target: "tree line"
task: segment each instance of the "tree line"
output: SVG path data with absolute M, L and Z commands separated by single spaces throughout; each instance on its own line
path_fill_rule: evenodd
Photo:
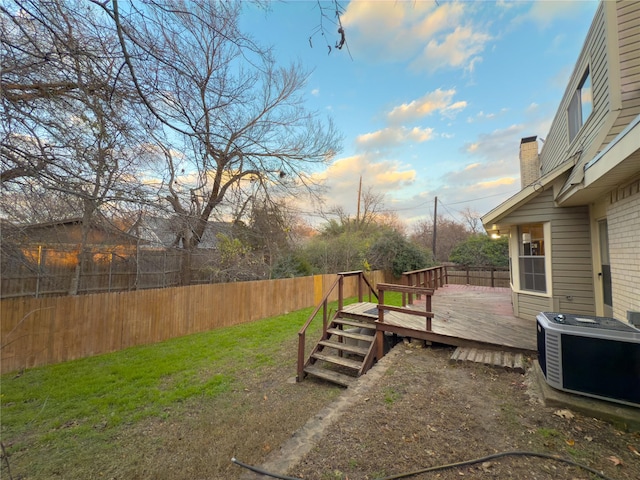
M 0 203 L 4 220 L 16 226 L 70 218 L 82 218 L 83 235 L 79 266 L 91 261 L 88 239 L 92 223 L 107 221 L 117 227 L 131 226 L 146 215 L 170 219 L 172 239 L 170 246 L 183 252 L 181 283 L 190 284 L 192 252 L 199 247 L 212 220 L 234 226 L 229 234 L 219 234 L 217 253 L 220 265 L 229 265 L 224 271 L 254 270 L 266 276 L 288 276 L 315 270 L 329 271 L 383 265 L 394 270 L 436 261 L 425 248 L 427 232 L 416 232 L 412 239 L 403 231 L 397 218 L 380 214 L 381 198 L 370 192 L 363 215 L 352 220 L 338 206 L 329 211 L 319 235 L 309 236 L 309 228 L 286 206 L 291 198 L 306 198 L 310 204 L 320 199 L 321 186 L 314 181 L 313 172 L 329 163 L 340 150 L 342 138 L 330 119 L 306 107 L 304 95 L 310 73 L 301 63 L 280 64 L 271 51 L 239 27 L 243 2 L 214 2 L 207 0 L 16 0 L 0 3 L 2 68 L 0 72 Z M 3 253 L 10 252 L 11 242 L 3 237 Z M 227 279 L 242 276 L 229 273 Z
M 310 174 L 314 167 L 328 163 L 339 150 L 341 138 L 330 120 L 305 107 L 303 92 L 310 74 L 301 64 L 280 65 L 269 50 L 240 29 L 241 2 L 151 0 L 146 2 L 82 0 L 61 1 L 18 0 L 0 5 L 2 17 L 2 127 L 0 144 L 4 217 L 20 224 L 73 216 L 83 217 L 87 226 L 99 215 L 110 219 L 144 210 L 173 218 L 175 247 L 185 250 L 185 276 L 189 270 L 189 252 L 198 247 L 210 219 L 241 221 L 249 206 L 257 202 L 268 204 L 281 197 L 313 193 L 317 187 Z

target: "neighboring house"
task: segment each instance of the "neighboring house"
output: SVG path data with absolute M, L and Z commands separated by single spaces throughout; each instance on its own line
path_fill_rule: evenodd
M 79 263 L 79 254 L 83 248 L 91 252 L 94 261 L 105 262 L 110 262 L 114 253 L 124 258 L 135 254 L 137 249 L 144 241 L 120 230 L 115 226 L 103 219 L 98 219 L 92 222 L 86 233 L 86 241 L 83 242 L 84 229 L 81 217 L 62 220 L 28 225 L 17 226 L 13 225 L 10 231 L 3 231 L 2 237 L 3 243 L 14 245 L 13 263 L 17 265 L 31 266 L 39 268 L 44 265 L 60 267 L 75 268 Z M 3 258 L 3 271 L 6 275 L 11 271 L 7 262 L 8 258 Z M 7 253 L 3 246 L 3 254 Z
M 139 215 L 135 222 L 128 228 L 127 233 L 142 239 L 148 244 L 146 248 L 155 248 L 159 247 L 168 248 L 177 247 L 181 226 L 174 217 L 158 217 L 150 215 Z M 217 235 L 221 234 L 233 237 L 233 224 L 226 222 L 217 222 L 211 221 L 208 222 L 198 246 L 199 250 L 210 249 L 214 249 L 218 247 L 218 240 Z
M 603 1 L 599 6 L 568 85 L 540 153 L 536 136 L 523 138 L 520 147 L 522 190 L 481 218 L 484 226 L 491 235 L 509 235 L 512 296 L 514 315 L 532 319 L 541 311 L 549 311 L 610 316 L 640 325 L 640 1 Z
M 37 224 L 26 225 L 19 227 L 19 236 L 24 245 L 40 245 L 52 247 L 80 247 L 83 242 L 83 218 L 73 218 L 69 219 Z M 122 231 L 105 221 L 96 220 L 90 225 L 87 233 L 86 246 L 136 246 L 141 240 Z
M 128 229 L 128 233 L 145 240 L 150 246 L 167 248 L 176 247 L 181 227 L 174 217 L 161 217 L 149 215 L 140 215 L 132 225 Z M 217 234 L 223 234 L 229 236 L 233 236 L 233 224 L 224 222 L 208 221 L 201 240 L 198 246 L 199 249 L 215 249 L 218 245 Z

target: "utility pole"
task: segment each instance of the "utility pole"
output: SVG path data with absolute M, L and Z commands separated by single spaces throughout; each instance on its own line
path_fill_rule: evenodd
M 437 209 L 438 199 L 436 195 L 435 199 L 434 212 L 433 233 L 432 244 L 432 248 L 433 258 L 434 262 L 437 262 L 436 257 L 436 249 L 437 241 L 436 243 L 437 233 Z
M 357 209 L 356 224 L 356 228 L 359 229 L 360 219 L 360 214 L 361 196 L 362 180 L 362 176 L 360 176 L 359 187 L 358 192 Z

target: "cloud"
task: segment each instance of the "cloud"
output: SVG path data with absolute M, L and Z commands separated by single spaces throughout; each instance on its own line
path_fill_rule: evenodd
M 505 177 L 494 180 L 482 182 L 477 182 L 477 186 L 484 189 L 489 189 L 502 186 L 516 186 L 517 179 L 513 177 Z
M 544 28 L 550 26 L 553 21 L 559 18 L 566 18 L 575 15 L 578 10 L 583 7 L 579 4 L 583 2 L 558 1 L 537 1 L 532 3 L 531 8 L 527 15 L 529 19 L 536 23 L 539 27 Z
M 464 147 L 464 151 L 474 159 L 469 163 L 444 175 L 442 181 L 448 185 L 465 186 L 469 187 L 474 185 L 479 189 L 490 189 L 500 185 L 511 185 L 519 181 L 520 168 L 519 161 L 519 141 L 525 133 L 525 127 L 521 125 L 512 125 L 506 128 L 495 130 L 489 133 L 479 135 L 475 141 L 467 143 Z
M 394 63 L 408 61 L 416 71 L 431 71 L 446 67 L 462 68 L 471 72 L 480 58 L 477 53 L 482 52 L 492 37 L 478 26 L 473 24 L 467 11 L 473 7 L 466 2 L 444 2 L 439 5 L 435 2 L 365 2 L 351 1 L 341 19 L 347 33 L 350 50 L 360 58 L 367 58 L 373 61 Z
M 476 154 L 488 159 L 495 158 L 504 155 L 508 152 L 514 152 L 517 159 L 519 141 L 525 133 L 525 126 L 521 124 L 515 124 L 503 129 L 497 129 L 490 133 L 480 134 L 476 142 L 470 143 L 465 146 L 465 150 L 469 152 L 469 148 L 473 146 L 472 151 Z
M 514 180 L 519 178 L 519 163 L 516 151 L 515 161 L 511 161 L 502 159 L 486 162 L 480 162 L 467 165 L 461 169 L 452 171 L 446 174 L 443 179 L 447 184 L 459 186 L 480 185 L 490 185 L 492 182 L 496 182 L 497 178 L 509 178 Z
M 482 121 L 493 120 L 504 114 L 510 110 L 507 108 L 502 108 L 496 113 L 492 112 L 486 113 L 483 111 L 478 112 L 475 116 L 471 116 L 467 118 L 467 123 L 473 123 L 477 121 Z
M 311 95 L 316 96 L 316 97 L 319 96 L 320 92 L 321 91 L 317 88 L 311 90 Z
M 478 55 L 483 51 L 487 42 L 492 38 L 490 35 L 476 31 L 472 26 L 457 26 L 454 31 L 448 34 L 441 40 L 435 39 L 431 39 L 427 44 L 419 57 L 412 62 L 412 68 L 421 70 L 425 69 L 431 71 L 446 67 L 454 67 L 463 68 L 472 72 L 475 64 L 482 59 Z
M 387 118 L 389 122 L 395 124 L 413 121 L 430 115 L 435 112 L 439 112 L 444 115 L 450 116 L 467 107 L 467 101 L 459 101 L 452 104 L 452 99 L 456 92 L 454 89 L 446 90 L 437 89 L 416 100 L 395 107 L 388 113 Z
M 416 142 L 421 143 L 430 140 L 433 136 L 433 128 L 426 128 L 422 129 L 418 127 L 411 129 L 404 127 L 389 127 L 375 132 L 359 135 L 356 139 L 356 143 L 359 148 L 366 149 L 381 149 L 402 144 L 406 142 Z
M 363 188 L 370 188 L 377 193 L 384 194 L 396 192 L 411 185 L 416 181 L 417 173 L 413 168 L 396 160 L 387 158 L 379 154 L 373 153 L 365 153 L 335 160 L 325 171 L 315 175 L 315 180 L 321 181 L 326 188 L 325 199 L 325 204 L 342 206 L 348 212 L 355 213 L 356 199 L 359 181 L 362 175 Z
M 526 112 L 528 113 L 535 112 L 539 107 L 539 105 L 537 103 L 533 102 L 527 107 Z

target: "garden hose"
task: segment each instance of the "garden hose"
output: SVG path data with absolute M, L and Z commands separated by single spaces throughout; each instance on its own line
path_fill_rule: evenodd
M 252 466 L 244 463 L 240 461 L 234 457 L 230 460 L 234 463 L 244 468 L 259 474 L 283 480 L 301 480 L 301 479 L 294 477 L 285 476 L 268 472 L 265 470 L 258 467 Z
M 506 451 L 471 460 L 438 466 L 428 467 L 414 471 L 375 479 L 378 480 L 393 480 L 410 477 L 421 474 L 480 463 L 499 458 L 509 456 L 529 456 L 553 460 L 571 465 L 588 471 L 604 480 L 613 480 L 602 473 L 592 468 L 569 459 L 564 458 L 553 455 L 541 453 L 525 451 Z M 234 457 L 231 461 L 240 466 L 259 474 L 283 480 L 303 480 L 296 477 L 285 476 L 268 472 L 260 468 L 243 463 L 239 461 Z

